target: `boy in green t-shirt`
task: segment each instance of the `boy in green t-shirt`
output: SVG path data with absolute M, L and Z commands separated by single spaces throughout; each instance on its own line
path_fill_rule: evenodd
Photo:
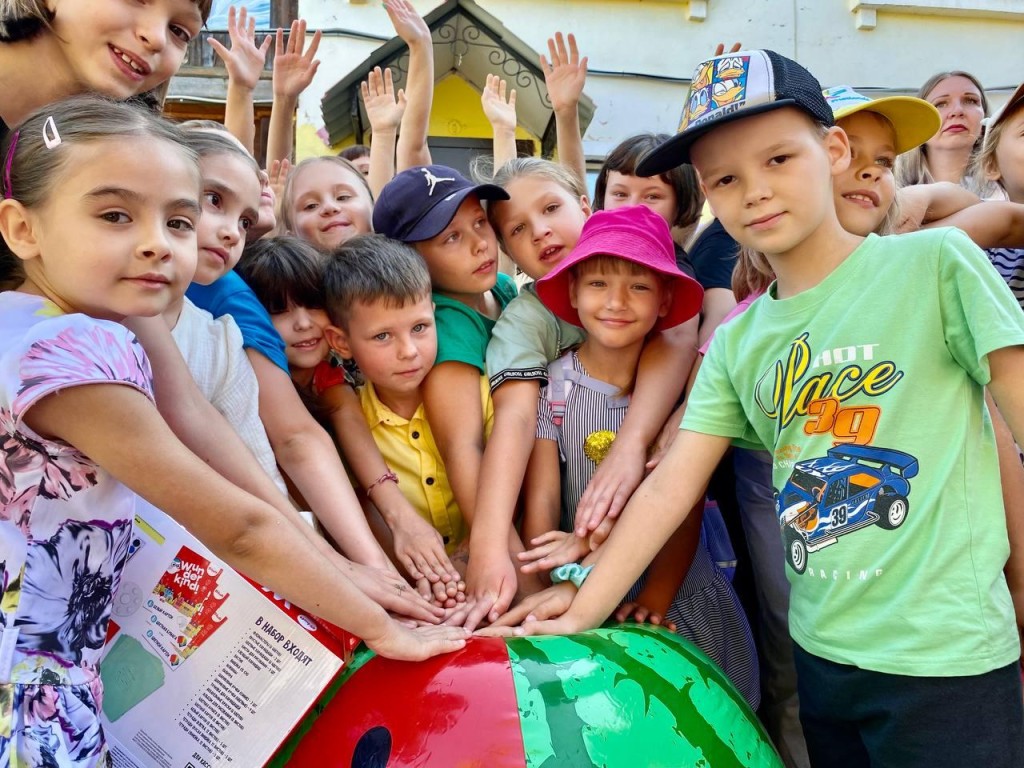
M 425 261 L 432 281 L 437 333 L 437 355 L 435 365 L 422 384 L 425 411 L 445 463 L 454 496 L 468 526 L 472 524 L 484 444 L 484 415 L 480 408 L 480 376 L 485 374 L 485 351 L 498 316 L 517 293 L 512 279 L 498 271 L 498 243 L 481 201 L 509 199 L 507 192 L 496 185 L 474 184 L 453 168 L 437 165 L 414 167 L 397 174 L 382 190 L 373 210 L 374 231 L 413 246 Z M 472 596 L 480 597 L 481 587 L 497 591 L 487 558 L 470 558 L 466 584 Z M 517 552 L 524 548 L 510 528 L 510 551 Z M 535 577 L 527 577 L 534 589 L 540 586 Z M 461 551 L 454 556 L 462 561 L 466 553 Z
M 695 73 L 681 132 L 643 158 L 637 173 L 652 174 L 692 161 L 714 213 L 739 244 L 764 253 L 778 280 L 745 314 L 718 330 L 693 389 L 678 440 L 631 501 L 601 552 L 589 559 L 597 566 L 573 600 L 574 586 L 563 584 L 525 602 L 499 625 L 527 616 L 560 618 L 526 624 L 528 633 L 571 633 L 600 624 L 685 516 L 731 441 L 772 451 L 776 506 L 792 589 L 790 624 L 795 643 L 801 716 L 813 765 L 819 766 L 1024 766 L 1024 717 L 1018 664 L 1020 650 L 1010 597 L 1002 572 L 1009 551 L 992 426 L 982 392 L 988 386 L 1019 444 L 1024 438 L 1024 315 L 981 251 L 957 230 L 933 230 L 897 237 L 858 237 L 843 230 L 835 213 L 831 179 L 850 164 L 849 140 L 834 122 L 817 81 L 799 65 L 770 51 L 740 51 L 703 62 Z

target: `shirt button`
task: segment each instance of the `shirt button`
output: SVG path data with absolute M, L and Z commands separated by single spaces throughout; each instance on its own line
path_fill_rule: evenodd
M 417 439 L 420 437 L 420 433 L 418 431 L 414 431 L 410 434 L 413 439 Z
M 425 481 L 428 486 L 432 486 L 436 480 L 432 477 L 428 477 Z

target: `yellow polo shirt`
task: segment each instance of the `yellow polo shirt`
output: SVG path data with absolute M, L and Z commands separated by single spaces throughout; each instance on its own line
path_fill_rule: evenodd
M 375 441 L 386 463 L 398 476 L 400 489 L 419 514 L 442 534 L 449 555 L 463 541 L 468 530 L 452 492 L 444 464 L 425 416 L 422 402 L 411 419 L 405 419 L 392 411 L 378 399 L 372 383 L 368 382 L 359 389 L 363 413 Z M 487 376 L 480 376 L 480 388 L 484 417 L 485 437 L 489 437 L 493 423 L 493 407 Z

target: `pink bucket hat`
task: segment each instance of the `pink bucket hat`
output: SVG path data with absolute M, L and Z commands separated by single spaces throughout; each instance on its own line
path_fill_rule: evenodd
M 593 256 L 607 255 L 635 263 L 670 278 L 669 289 L 672 294 L 672 302 L 666 315 L 658 320 L 653 329 L 659 331 L 679 325 L 697 314 L 702 306 L 703 290 L 697 281 L 680 271 L 676 264 L 674 244 L 667 224 L 662 217 L 643 206 L 631 206 L 608 211 L 596 211 L 586 222 L 576 246 L 556 268 L 535 283 L 538 297 L 559 318 L 578 326 L 582 325 L 576 309 L 570 304 L 569 287 L 572 267 Z

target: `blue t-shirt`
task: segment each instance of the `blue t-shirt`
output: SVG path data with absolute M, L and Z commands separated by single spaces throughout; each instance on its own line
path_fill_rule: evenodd
M 192 282 L 185 295 L 197 306 L 211 313 L 215 318 L 225 315 L 231 315 L 241 331 L 245 348 L 258 351 L 287 373 L 289 372 L 284 342 L 274 327 L 266 310 L 249 287 L 236 272 L 230 271 L 207 287 Z

